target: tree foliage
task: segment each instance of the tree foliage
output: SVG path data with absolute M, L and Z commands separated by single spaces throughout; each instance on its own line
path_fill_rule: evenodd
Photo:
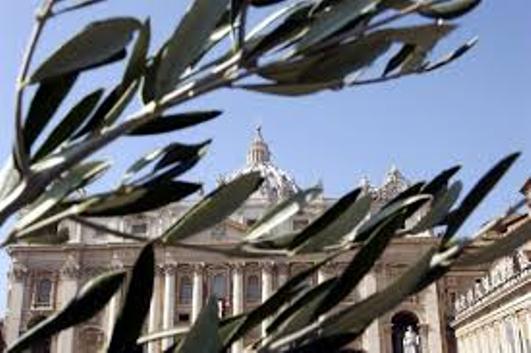
M 95 193 L 90 188 L 110 168 L 107 162 L 92 159 L 94 154 L 119 138 L 162 134 L 179 131 L 214 119 L 223 112 L 218 110 L 169 113 L 170 109 L 223 87 L 284 96 L 299 96 L 392 80 L 438 70 L 463 55 L 477 42 L 474 38 L 441 58 L 432 58 L 432 49 L 459 26 L 454 21 L 475 8 L 480 0 L 292 0 L 194 0 L 172 33 L 159 48 L 150 50 L 152 22 L 129 17 L 101 18 L 88 24 L 34 67 L 31 61 L 46 23 L 73 11 L 92 11 L 101 0 L 65 1 L 45 0 L 37 16 L 18 80 L 14 116 L 15 138 L 12 155 L 2 171 L 0 194 L 0 221 L 2 225 L 24 208 L 2 245 L 28 242 L 58 244 L 68 239 L 39 236 L 40 229 L 67 219 L 139 242 L 145 242 L 126 284 L 124 272 L 107 274 L 91 282 L 60 311 L 31 329 L 10 346 L 7 352 L 21 352 L 36 342 L 95 316 L 123 283 L 128 288 L 107 352 L 135 352 L 146 343 L 172 336 L 177 340 L 172 352 L 222 351 L 270 317 L 275 317 L 264 338 L 251 347 L 258 352 L 300 352 L 326 350 L 337 351 L 360 335 L 373 320 L 443 276 L 454 263 L 472 264 L 490 261 L 505 254 L 529 239 L 529 222 L 513 236 L 483 250 L 475 257 L 461 257 L 464 247 L 475 239 L 457 238 L 457 231 L 518 157 L 517 153 L 507 156 L 488 171 L 458 204 L 462 183 L 451 180 L 460 167 L 449 168 L 428 182 L 418 183 L 395 198 L 367 220 L 371 200 L 357 188 L 346 193 L 330 209 L 296 234 L 275 234 L 270 231 L 302 209 L 321 192 L 318 187 L 310 188 L 279 204 L 255 224 L 244 239 L 232 249 L 196 248 L 247 257 L 325 253 L 327 258 L 289 280 L 274 295 L 252 311 L 237 316 L 219 320 L 213 302 L 209 301 L 190 330 L 172 330 L 140 337 L 152 294 L 154 270 L 154 246 L 190 247 L 183 240 L 222 221 L 241 206 L 263 181 L 258 173 L 245 174 L 211 192 L 161 234 L 150 241 L 93 223 L 83 216 L 98 217 L 120 216 L 154 210 L 178 201 L 200 190 L 201 184 L 179 180 L 205 156 L 210 140 L 190 145 L 175 142 L 151 152 L 129 166 L 117 188 Z M 420 256 L 418 261 L 386 288 L 339 311 L 331 312 L 371 269 L 393 238 L 436 228 L 443 229 L 439 244 Z M 123 63 L 124 72 L 119 83 L 102 83 L 102 87 L 82 94 L 63 117 L 58 115 L 75 83 L 94 71 L 115 62 Z M 351 261 L 342 273 L 315 287 L 307 288 L 305 280 L 329 261 L 344 253 L 353 253 Z M 432 205 L 421 220 L 403 230 L 404 221 L 426 204 Z M 27 106 L 23 102 L 28 87 L 34 85 L 36 92 Z M 123 114 L 138 99 L 142 107 L 131 114 Z M 48 125 L 53 125 L 50 133 L 44 134 Z M 76 192 L 83 187 L 88 193 Z

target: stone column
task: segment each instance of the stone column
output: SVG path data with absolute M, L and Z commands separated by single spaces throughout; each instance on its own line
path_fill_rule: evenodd
M 437 283 L 433 283 L 424 290 L 425 311 L 430 314 L 427 317 L 428 329 L 427 340 L 428 338 L 427 348 L 430 353 L 443 353 L 443 348 L 441 338 L 443 334 L 441 327 L 441 316 L 439 304 L 439 297 L 437 287 Z
M 266 301 L 273 293 L 273 263 L 268 262 L 262 264 L 261 271 L 261 299 L 262 303 Z M 262 336 L 265 337 L 266 335 L 266 329 L 269 325 L 271 321 L 270 317 L 262 322 L 261 328 Z
M 65 304 L 76 295 L 78 289 L 80 273 L 80 266 L 78 260 L 74 254 L 69 254 L 61 269 L 58 294 L 58 308 L 64 307 Z M 57 343 L 57 351 L 68 353 L 76 351 L 75 338 L 75 332 L 73 327 L 62 331 L 58 334 Z
M 164 292 L 163 329 L 171 329 L 174 324 L 175 300 L 175 280 L 176 264 L 167 264 L 164 269 Z M 162 341 L 162 346 L 163 350 L 169 348 L 173 343 L 173 338 L 167 338 Z
M 5 335 L 5 339 L 8 346 L 15 341 L 18 336 L 21 329 L 21 323 L 24 300 L 24 295 L 26 291 L 24 289 L 27 276 L 27 268 L 18 262 L 16 258 L 13 258 L 13 261 L 9 275 L 9 287 L 8 291 L 9 295 L 9 301 L 6 310 Z
M 243 264 L 237 263 L 232 265 L 232 314 L 235 315 L 243 313 L 244 309 L 243 300 Z M 243 352 L 243 340 L 239 340 L 232 345 L 232 353 L 239 353 Z
M 148 332 L 150 333 L 155 332 L 159 330 L 160 315 L 161 309 L 161 300 L 160 300 L 162 284 L 162 268 L 156 267 L 153 293 L 151 301 L 150 308 L 148 326 Z M 150 342 L 147 346 L 148 353 L 157 353 L 157 342 Z
M 287 264 L 279 264 L 278 266 L 277 264 L 278 278 L 278 287 L 280 287 L 288 281 L 289 277 L 289 265 Z
M 204 263 L 199 263 L 194 265 L 193 282 L 193 287 L 192 310 L 192 324 L 197 318 L 202 308 L 203 304 L 203 292 L 204 270 Z
M 531 309 L 527 309 L 524 314 L 525 315 L 525 319 L 526 327 L 525 333 L 527 341 L 527 342 L 531 343 Z M 531 353 L 531 347 L 528 347 L 528 353 Z
M 381 343 L 382 341 L 380 333 L 380 319 L 375 319 L 369 326 L 364 333 L 362 337 L 362 342 L 363 350 L 367 352 L 381 352 Z M 377 276 L 378 266 L 375 266 L 374 269 L 367 274 L 362 281 L 361 291 L 364 298 L 376 292 L 378 288 L 377 285 Z

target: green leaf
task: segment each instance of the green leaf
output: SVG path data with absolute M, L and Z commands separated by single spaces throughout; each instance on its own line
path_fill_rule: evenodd
M 390 36 L 396 41 L 413 45 L 415 48 L 408 56 L 401 66 L 400 71 L 401 73 L 413 72 L 424 66 L 426 57 L 439 41 L 453 31 L 456 27 L 456 25 L 436 23 L 436 24 L 423 25 L 408 27 L 394 29 L 390 32 Z
M 14 162 L 14 158 L 11 153 L 4 165 L 0 171 L 0 201 L 4 200 L 20 183 L 21 179 L 21 176 L 19 172 L 16 168 Z
M 456 18 L 462 16 L 467 13 L 471 11 L 475 8 L 480 4 L 481 0 L 450 0 L 442 3 L 433 5 L 427 8 L 423 8 L 418 11 L 422 15 L 431 18 L 443 19 L 447 20 Z
M 441 222 L 447 215 L 453 205 L 454 205 L 458 198 L 462 189 L 462 184 L 460 181 L 456 181 L 452 186 L 439 197 L 435 198 L 435 199 L 428 211 L 412 228 L 405 231 L 408 234 L 416 234 L 432 228 Z
M 185 163 L 190 160 L 195 160 L 201 158 L 205 153 L 207 146 L 211 143 L 211 139 L 202 143 L 191 145 L 186 145 L 178 143 L 172 143 L 162 148 L 157 149 L 149 153 L 131 165 L 126 171 L 121 182 L 122 185 L 130 183 L 132 178 L 147 166 L 157 161 L 151 172 L 148 176 L 151 179 L 161 179 L 156 174 L 156 172 L 169 166 L 176 163 L 183 162 Z M 162 173 L 163 176 L 166 173 Z
M 446 189 L 450 179 L 461 169 L 461 166 L 457 165 L 445 170 L 444 170 L 435 177 L 427 184 L 423 188 L 421 192 L 425 194 L 430 194 L 434 196 L 440 192 L 441 190 Z
M 122 82 L 122 86 L 129 86 L 133 82 L 139 78 L 145 73 L 147 57 L 151 36 L 151 30 L 150 21 L 148 18 L 141 26 L 132 52 L 123 77 Z
M 300 285 L 302 281 L 283 286 L 258 307 L 246 314 L 243 318 L 238 320 L 226 328 L 223 328 L 222 333 L 222 340 L 224 348 L 228 349 L 229 346 L 234 342 L 243 337 L 254 328 L 261 324 L 266 319 L 273 316 L 280 308 L 294 298 L 302 289 Z
M 31 83 L 41 81 L 47 78 L 59 76 L 68 73 L 76 72 L 92 65 L 95 65 L 110 58 L 124 49 L 131 40 L 134 32 L 141 27 L 141 23 L 136 19 L 129 17 L 113 18 L 92 23 L 64 44 L 39 66 L 30 78 Z
M 135 351 L 137 338 L 140 336 L 144 322 L 149 311 L 151 299 L 153 292 L 155 265 L 153 243 L 150 242 L 143 247 L 134 265 L 128 284 L 124 302 L 115 323 L 112 335 L 107 352 L 109 353 L 128 352 Z
M 326 12 L 322 13 L 311 25 L 308 31 L 296 46 L 296 51 L 301 52 L 310 47 L 324 40 L 361 16 L 375 10 L 380 0 L 343 0 Z
M 358 335 L 362 333 L 371 322 L 393 308 L 404 300 L 408 296 L 419 290 L 419 283 L 421 283 L 424 276 L 430 271 L 432 258 L 436 250 L 432 249 L 422 256 L 415 264 L 410 267 L 396 280 L 389 285 L 383 290 L 378 292 L 359 302 L 349 306 L 337 313 L 329 316 L 320 324 L 323 331 L 323 336 L 328 336 L 343 333 L 352 333 Z
M 250 0 L 251 5 L 255 7 L 263 7 L 273 5 L 281 2 L 286 0 Z
M 210 297 L 205 307 L 201 311 L 196 321 L 182 342 L 174 352 L 181 353 L 214 352 L 219 352 L 222 346 L 218 331 L 219 327 L 218 311 L 217 302 L 214 297 Z
M 364 243 L 345 269 L 341 275 L 320 302 L 313 315 L 313 319 L 333 308 L 351 293 L 353 289 L 357 286 L 362 279 L 370 270 L 383 253 L 391 240 L 395 235 L 397 230 L 401 225 L 403 221 L 403 216 L 399 214 L 395 214 L 384 221 L 369 237 Z
M 115 86 L 111 92 L 104 99 L 91 117 L 73 137 L 74 139 L 90 133 L 94 133 L 98 132 L 105 127 L 113 124 L 119 117 L 127 107 L 133 98 L 139 86 L 139 81 L 137 80 L 132 82 L 126 87 L 121 83 Z
M 73 5 L 60 8 L 53 11 L 53 15 L 55 16 L 69 12 L 77 10 L 97 4 L 107 0 L 82 0 Z
M 30 152 L 33 144 L 57 111 L 60 105 L 73 87 L 78 75 L 74 73 L 64 75 L 45 80 L 41 82 L 31 102 L 28 113 L 25 120 L 23 130 L 25 147 L 25 151 Z
M 259 187 L 262 183 L 263 179 L 258 171 L 242 175 L 230 182 L 222 185 L 209 194 L 187 212 L 162 235 L 164 241 L 170 244 L 179 241 L 217 224 L 237 210 Z
M 222 111 L 214 110 L 210 111 L 202 111 L 183 113 L 162 116 L 150 121 L 127 134 L 131 136 L 138 136 L 156 134 L 166 133 L 190 127 L 208 121 L 221 115 Z
M 200 184 L 177 181 L 164 181 L 159 183 L 146 186 L 125 187 L 113 192 L 105 193 L 93 196 L 85 200 L 78 200 L 77 203 L 94 199 L 98 201 L 81 213 L 85 216 L 96 217 L 102 217 L 121 216 L 131 214 L 140 213 L 159 208 L 173 202 L 176 202 L 196 192 L 201 188 Z
M 156 68 L 156 73 L 155 96 L 160 97 L 169 92 L 175 87 L 184 71 L 191 65 L 202 52 L 205 45 L 220 19 L 225 12 L 229 4 L 229 0 L 219 0 L 214 2 L 207 0 L 195 0 L 187 11 L 179 24 L 177 28 L 160 53 L 160 60 Z
M 80 214 L 89 207 L 94 204 L 96 200 L 92 199 L 82 202 L 65 205 L 61 204 L 57 205 L 57 210 L 52 210 L 44 215 L 40 220 L 19 231 L 12 233 L 4 245 L 11 243 L 18 240 L 25 241 L 29 240 L 37 243 L 37 239 L 32 234 L 43 228 L 47 227 L 71 216 L 75 216 Z
M 246 39 L 244 52 L 246 61 L 252 58 L 251 62 L 255 62 L 258 57 L 281 45 L 285 46 L 301 36 L 307 30 L 310 19 L 309 13 L 314 5 L 303 2 L 299 2 L 292 5 L 284 7 L 272 14 L 257 25 L 248 35 Z M 286 17 L 282 23 L 264 35 L 258 35 L 273 23 L 284 16 Z
M 326 89 L 341 89 L 343 84 L 339 79 L 335 81 L 314 83 L 290 84 L 247 84 L 236 86 L 240 88 L 261 93 L 263 93 L 284 96 L 290 96 L 294 97 L 316 93 Z
M 478 41 L 478 37 L 475 37 L 452 52 L 448 54 L 439 60 L 430 64 L 430 65 L 426 67 L 425 71 L 432 71 L 440 68 L 450 63 L 459 58 L 467 52 L 473 47 L 475 46 Z
M 356 230 L 351 241 L 357 242 L 358 241 L 365 241 L 375 228 L 380 226 L 381 223 L 398 213 L 403 213 L 410 214 L 414 212 L 424 205 L 427 202 L 432 199 L 431 195 L 421 194 L 419 195 L 411 196 L 405 199 L 402 199 L 393 203 L 386 207 L 379 210 L 376 214 L 372 216 Z
M 140 81 L 136 80 L 131 83 L 121 94 L 119 98 L 113 106 L 111 110 L 106 114 L 103 120 L 105 127 L 108 127 L 114 124 L 118 119 L 127 107 L 133 98 L 139 86 Z
M 32 204 L 28 208 L 28 210 L 15 225 L 15 231 L 21 230 L 37 221 L 50 210 L 74 191 L 80 189 L 90 181 L 103 173 L 109 166 L 109 164 L 101 161 L 95 161 L 82 164 L 71 169 L 63 178 L 59 179 Z
M 260 239 L 263 235 L 267 235 L 272 229 L 281 224 L 300 211 L 309 203 L 316 199 L 322 192 L 322 189 L 319 185 L 315 187 L 309 188 L 298 192 L 271 209 L 249 229 L 245 238 L 245 241 L 255 241 Z
M 90 114 L 94 109 L 99 101 L 103 93 L 103 89 L 98 89 L 81 99 L 70 111 L 63 119 L 60 123 L 51 133 L 34 155 L 33 160 L 37 161 L 47 156 L 54 151 L 64 142 L 73 135 L 76 130 L 81 126 L 90 115 Z
M 443 246 L 455 235 L 461 226 L 475 209 L 494 187 L 497 183 L 509 169 L 520 155 L 520 153 L 513 153 L 504 158 L 497 163 L 479 180 L 465 197 L 456 210 L 449 215 L 446 232 L 443 237 Z
M 389 61 L 383 72 L 382 76 L 384 77 L 399 67 L 408 59 L 415 49 L 414 45 L 406 43 L 402 45 L 402 47 Z
M 367 215 L 370 209 L 371 200 L 370 195 L 360 196 L 361 189 L 357 188 L 342 197 L 329 209 L 321 216 L 302 231 L 294 240 L 290 246 L 295 254 L 301 254 L 321 251 L 324 247 L 338 243 L 356 227 Z
M 493 244 L 479 248 L 479 250 L 463 255 L 458 259 L 456 260 L 455 265 L 460 266 L 474 266 L 492 263 L 494 261 L 504 256 L 507 256 L 514 252 L 514 250 L 519 248 L 531 240 L 531 222 L 529 219 L 511 230 L 501 238 L 494 241 Z
M 112 272 L 100 276 L 93 279 L 83 286 L 80 292 L 61 310 L 52 315 L 26 332 L 13 343 L 6 351 L 12 353 L 22 352 L 37 343 L 63 330 L 78 324 L 87 320 L 94 316 L 104 308 L 107 303 L 120 287 L 125 277 L 125 272 Z
M 36 244 L 43 245 L 41 244 L 52 245 L 56 245 L 63 244 L 67 243 L 70 239 L 67 228 L 61 228 L 56 231 L 48 232 L 44 231 L 44 232 L 40 231 L 35 234 L 28 233 L 23 236 L 19 236 L 18 239 L 23 241 L 28 244 Z
M 272 339 L 287 335 L 308 325 L 316 319 L 313 315 L 319 304 L 338 280 L 335 278 L 331 278 L 310 289 L 297 298 L 294 302 L 279 314 L 267 328 L 266 331 L 270 334 Z

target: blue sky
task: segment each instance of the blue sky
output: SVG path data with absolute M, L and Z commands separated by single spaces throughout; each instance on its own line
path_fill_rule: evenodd
M 486 1 L 472 14 L 457 21 L 461 26 L 441 47 L 447 51 L 476 34 L 481 38 L 477 47 L 460 60 L 435 73 L 382 84 L 297 98 L 282 98 L 230 90 L 223 90 L 175 110 L 221 109 L 225 112 L 221 117 L 198 128 L 154 139 L 124 139 L 102 155 L 114 157 L 118 169 L 155 147 L 173 141 L 197 142 L 212 137 L 214 141 L 208 155 L 190 175 L 188 179 L 205 181 L 208 190 L 212 188 L 218 175 L 232 171 L 244 164 L 246 151 L 256 125 L 260 124 L 273 152 L 276 163 L 291 172 L 301 186 L 308 186 L 322 179 L 327 196 L 338 196 L 357 185 L 364 174 L 377 184 L 381 183 L 386 171 L 394 164 L 408 177 L 414 180 L 428 178 L 444 168 L 457 163 L 463 164 L 463 169 L 459 175 L 467 188 L 500 157 L 516 150 L 524 152 L 523 156 L 464 228 L 463 233 L 471 232 L 487 219 L 502 212 L 518 198 L 518 189 L 531 174 L 531 98 L 529 91 L 531 80 L 531 40 L 531 6 L 527 0 Z M 157 47 L 173 29 L 184 8 L 184 2 L 167 0 L 151 1 L 144 0 L 126 1 L 110 0 L 93 9 L 63 16 L 47 27 L 35 63 L 42 59 L 62 41 L 73 35 L 83 23 L 111 16 L 132 15 L 142 18 L 151 16 L 154 35 L 152 49 Z M 9 1 L 3 7 L 0 23 L 0 81 L 0 111 L 4 124 L 4 133 L 0 142 L 0 157 L 5 158 L 10 150 L 15 78 L 25 42 L 31 28 L 32 18 L 37 1 Z M 112 69 L 86 76 L 76 90 L 85 92 L 105 84 L 119 72 Z M 8 258 L 3 251 L 0 257 L 0 312 L 5 311 L 5 276 L 8 266 Z

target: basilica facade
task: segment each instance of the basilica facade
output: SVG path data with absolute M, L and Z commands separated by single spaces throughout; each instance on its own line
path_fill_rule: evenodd
M 486 274 L 474 282 L 464 291 L 459 294 L 454 304 L 455 308 L 455 315 L 451 324 L 455 331 L 459 353 L 531 353 L 531 260 L 531 244 L 527 244 L 506 257 L 500 259 L 493 263 Z M 497 238 L 507 236 L 513 231 L 529 222 L 529 211 L 528 214 L 513 215 L 505 218 L 497 228 L 484 235 L 485 238 Z M 528 209 L 531 210 L 531 177 L 521 190 L 528 201 Z
M 148 318 L 145 325 L 145 334 L 176 327 L 185 327 L 193 323 L 209 295 L 218 298 L 221 316 L 234 315 L 254 308 L 266 299 L 290 277 L 322 259 L 319 255 L 255 259 L 227 257 L 218 253 L 160 246 L 156 249 L 157 267 L 154 293 Z M 131 267 L 140 249 L 140 244 L 70 222 L 64 222 L 47 232 L 66 232 L 70 241 L 60 246 L 19 244 L 9 247 L 8 252 L 11 262 L 4 334 L 9 345 L 22 333 L 63 306 L 87 280 L 105 271 Z M 456 268 L 442 279 L 419 293 L 410 297 L 398 307 L 372 323 L 363 335 L 353 346 L 371 353 L 455 353 L 457 348 L 454 331 L 450 323 L 454 318 L 454 305 L 459 293 L 486 274 L 486 268 Z M 221 178 L 220 182 L 226 182 L 248 171 L 259 171 L 266 180 L 257 192 L 234 214 L 222 223 L 191 238 L 190 243 L 220 247 L 232 247 L 271 206 L 299 190 L 299 186 L 290 174 L 276 166 L 271 157 L 270 149 L 258 128 L 249 148 L 245 165 L 240 169 Z M 345 306 L 384 288 L 423 253 L 437 242 L 436 234 L 427 232 L 420 235 L 408 236 L 393 240 L 384 254 L 358 288 L 345 299 Z M 107 342 L 124 293 L 114 295 L 106 308 L 95 317 L 79 326 L 67 330 L 34 348 L 33 352 L 71 353 L 98 352 Z M 195 203 L 198 198 L 177 203 L 153 212 L 117 218 L 97 219 L 108 227 L 148 238 L 159 234 Z M 372 196 L 374 210 L 408 187 L 409 183 L 397 168 L 391 168 L 380 185 L 374 186 L 365 178 L 361 183 L 363 190 Z M 275 231 L 293 231 L 303 228 L 335 202 L 334 198 L 320 196 L 305 209 Z M 344 254 L 322 269 L 311 279 L 313 283 L 319 283 L 340 272 L 350 261 L 352 254 Z M 234 353 L 241 353 L 247 344 L 262 335 L 264 328 L 258 328 L 244 340 L 236 343 L 232 349 Z M 172 343 L 170 339 L 148 343 L 145 350 L 150 353 L 161 352 Z M 405 347 L 404 341 L 413 342 Z

